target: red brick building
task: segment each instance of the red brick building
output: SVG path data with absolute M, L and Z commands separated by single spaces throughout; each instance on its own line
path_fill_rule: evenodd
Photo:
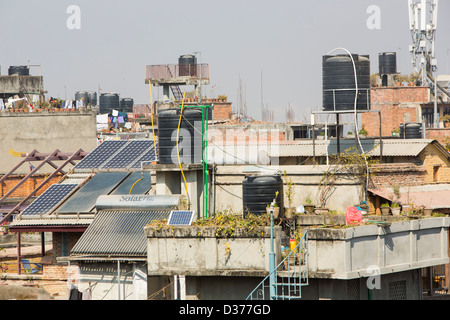
M 430 91 L 428 87 L 417 87 L 413 86 L 409 87 L 397 86 L 399 87 L 373 87 L 371 90 L 371 110 L 381 110 L 381 131 L 383 136 L 391 136 L 394 129 L 398 129 L 402 123 L 415 122 L 421 122 L 422 114 L 422 104 L 428 103 L 430 99 Z M 378 113 L 362 113 L 361 117 L 362 125 L 368 132 L 368 136 L 379 136 L 379 125 Z

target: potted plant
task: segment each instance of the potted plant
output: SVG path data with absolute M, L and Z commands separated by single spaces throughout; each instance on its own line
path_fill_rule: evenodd
M 363 127 L 362 127 L 359 132 L 359 136 L 362 137 L 366 137 L 368 135 L 368 131 Z
M 381 204 L 381 211 L 382 215 L 385 215 L 386 216 L 390 214 L 390 208 L 389 203 L 386 202 L 386 203 Z
M 395 128 L 397 129 L 392 130 L 392 136 L 397 137 L 399 137 L 399 128 Z
M 446 128 L 450 127 L 450 115 L 449 114 L 442 116 L 438 119 L 444 123 L 444 127 Z
M 391 211 L 393 216 L 399 216 L 401 211 L 401 208 L 399 204 L 395 202 L 393 202 L 390 207 Z
M 313 214 L 314 212 L 314 205 L 312 204 L 312 200 L 310 194 L 308 194 L 305 199 L 304 202 L 304 208 L 306 213 L 309 214 Z
M 273 205 L 273 218 L 278 220 L 279 216 L 280 209 L 277 202 L 277 199 L 279 192 L 277 191 L 276 190 L 275 197 L 272 203 Z M 266 208 L 267 215 L 268 214 L 270 214 L 271 207 L 269 203 Z
M 293 217 L 295 212 L 295 208 L 293 206 L 293 201 L 295 193 L 293 186 L 292 179 L 293 178 L 288 177 L 286 172 L 285 170 L 284 175 L 286 182 L 286 196 L 288 203 L 288 207 L 285 208 L 285 214 L 286 218 L 291 218 Z

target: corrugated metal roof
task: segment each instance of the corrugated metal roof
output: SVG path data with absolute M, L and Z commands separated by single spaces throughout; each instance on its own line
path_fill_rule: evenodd
M 275 143 L 265 142 L 258 144 L 253 143 L 233 145 L 212 145 L 209 149 L 209 159 L 218 163 L 247 163 L 256 161 L 261 152 L 266 152 L 269 157 L 294 157 L 303 156 L 310 157 L 314 155 L 319 156 L 333 155 L 337 153 L 337 140 L 332 140 L 316 140 L 313 145 L 312 140 L 289 141 L 284 141 Z M 423 149 L 431 143 L 435 143 L 439 146 L 435 140 L 429 139 L 385 139 L 383 142 L 383 148 L 382 152 L 383 156 L 418 156 Z M 364 152 L 372 156 L 380 156 L 380 139 L 365 139 L 360 141 Z M 354 139 L 344 139 L 340 141 L 340 152 L 356 147 L 360 150 L 359 142 L 357 145 Z M 446 152 L 444 149 L 440 151 Z
M 19 227 L 31 227 L 37 226 L 35 227 L 44 226 L 69 226 L 88 225 L 94 220 L 92 219 L 84 218 L 80 219 L 76 218 L 64 218 L 58 219 L 53 217 L 51 218 L 44 218 L 38 219 L 40 218 L 34 219 L 27 218 L 21 219 L 17 219 L 11 222 L 10 226 Z
M 145 256 L 147 252 L 147 240 L 144 231 L 144 226 L 153 220 L 168 219 L 171 210 L 163 210 L 159 211 L 153 210 L 100 210 L 97 214 L 94 220 L 86 230 L 71 251 L 71 255 L 100 256 Z

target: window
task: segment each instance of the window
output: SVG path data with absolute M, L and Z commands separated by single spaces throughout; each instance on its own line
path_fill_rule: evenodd
M 67 232 L 63 232 L 62 234 L 61 232 L 61 256 L 68 256 L 69 254 L 68 234 Z
M 426 128 L 430 128 L 433 127 L 434 119 L 433 108 L 422 108 L 422 114 L 425 121 Z
M 439 171 L 440 165 L 434 165 L 433 168 L 433 182 L 438 182 L 439 179 L 438 178 Z

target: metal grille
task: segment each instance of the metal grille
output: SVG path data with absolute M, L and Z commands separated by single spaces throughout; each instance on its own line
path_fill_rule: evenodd
M 406 300 L 406 281 L 404 280 L 402 281 L 397 281 L 389 283 L 389 300 Z
M 347 299 L 350 300 L 360 300 L 360 288 L 359 279 L 353 279 L 347 281 Z

